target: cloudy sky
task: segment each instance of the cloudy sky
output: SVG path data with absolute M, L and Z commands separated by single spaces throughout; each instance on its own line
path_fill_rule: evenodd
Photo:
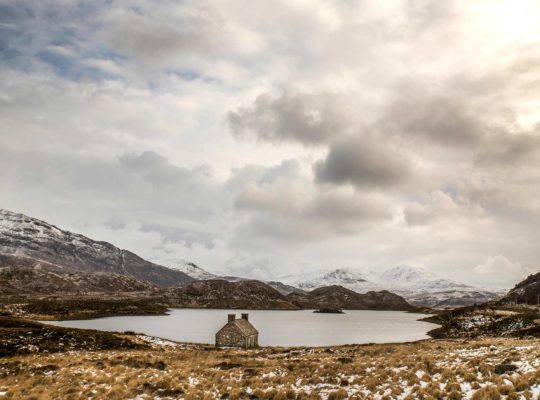
M 175 259 L 189 259 L 212 271 L 265 279 L 338 267 L 381 269 L 403 264 L 421 267 L 453 279 L 490 286 L 509 286 L 540 267 L 540 4 L 537 0 L 417 0 L 359 1 L 277 0 L 179 1 L 109 0 L 0 0 L 0 207 L 24 213 L 130 250 L 163 264 Z

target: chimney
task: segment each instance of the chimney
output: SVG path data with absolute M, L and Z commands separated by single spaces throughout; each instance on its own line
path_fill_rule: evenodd
M 248 313 L 242 313 L 241 315 L 242 319 L 248 320 Z
M 228 320 L 229 324 L 230 322 L 234 322 L 235 320 L 235 314 L 228 314 Z

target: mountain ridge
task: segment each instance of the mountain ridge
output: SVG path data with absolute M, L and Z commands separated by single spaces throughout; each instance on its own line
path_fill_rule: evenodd
M 189 282 L 193 280 L 189 275 L 145 260 L 136 254 L 127 250 L 121 249 L 105 241 L 94 240 L 80 234 L 61 229 L 44 221 L 29 217 L 23 214 L 0 209 L 0 253 L 16 257 L 21 256 L 89 273 L 98 272 L 106 272 L 129 276 L 142 281 L 163 286 L 167 286 Z

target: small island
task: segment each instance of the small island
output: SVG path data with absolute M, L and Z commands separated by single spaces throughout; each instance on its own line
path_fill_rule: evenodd
M 314 313 L 321 313 L 338 314 L 344 314 L 344 312 L 342 309 L 334 308 L 320 308 L 322 309 L 315 310 Z

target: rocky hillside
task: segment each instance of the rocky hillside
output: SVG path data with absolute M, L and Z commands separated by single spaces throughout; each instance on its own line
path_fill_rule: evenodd
M 237 282 L 230 282 L 218 279 L 214 280 L 199 281 L 173 288 L 168 289 L 166 296 L 170 304 L 174 307 L 196 308 L 237 309 L 298 309 L 299 307 L 291 303 L 281 293 L 269 286 L 259 281 L 246 280 Z
M 529 276 L 512 289 L 500 300 L 476 306 L 464 307 L 446 311 L 425 319 L 426 321 L 440 324 L 441 327 L 430 332 L 430 335 L 436 338 L 474 338 L 486 336 L 505 337 L 540 337 L 540 309 L 536 306 L 540 295 L 540 272 Z
M 468 338 L 491 337 L 540 337 L 540 314 L 538 310 L 533 307 L 514 307 L 498 306 L 495 304 L 478 306 L 466 307 L 453 310 L 449 310 L 437 315 L 423 319 L 426 321 L 438 324 L 442 326 L 429 332 L 430 335 L 435 338 Z
M 416 309 L 400 296 L 387 291 L 382 291 L 376 292 L 372 291 L 364 294 L 360 294 L 341 286 L 334 285 L 319 288 L 305 294 L 299 293 L 291 293 L 286 297 L 290 302 L 302 308 L 308 309 L 331 308 L 365 310 L 389 310 L 412 311 Z
M 82 235 L 66 231 L 42 221 L 19 214 L 4 210 L 0 210 L 0 254 L 29 258 L 62 267 L 89 273 L 108 273 L 126 276 L 150 283 L 165 286 L 172 286 L 195 280 L 183 272 L 158 265 L 145 260 L 130 251 L 120 249 L 109 243 L 90 239 Z
M 307 292 L 299 288 L 276 281 L 266 281 L 268 282 L 264 282 L 267 284 L 278 291 L 283 295 L 287 295 L 291 293 L 305 293 Z
M 99 272 L 89 273 L 62 267 L 29 258 L 4 255 L 0 255 L 0 294 L 5 295 L 47 295 L 54 294 L 85 295 L 97 293 L 112 294 L 116 295 L 127 292 L 139 292 L 152 293 L 158 291 L 158 286 L 123 275 Z
M 512 304 L 516 303 L 521 304 L 540 304 L 540 272 L 529 276 L 524 280 L 516 285 L 514 288 L 509 291 L 507 295 L 503 297 L 500 301 L 501 304 Z

